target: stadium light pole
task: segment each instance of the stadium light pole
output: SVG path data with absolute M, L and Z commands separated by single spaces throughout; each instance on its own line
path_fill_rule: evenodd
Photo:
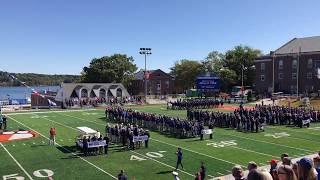
M 145 59 L 145 69 L 144 73 L 145 87 L 145 103 L 147 99 L 147 72 L 146 63 L 146 59 L 147 55 L 151 55 L 152 54 L 151 52 L 151 48 L 140 48 L 139 54 L 140 53 L 142 55 L 144 55 Z

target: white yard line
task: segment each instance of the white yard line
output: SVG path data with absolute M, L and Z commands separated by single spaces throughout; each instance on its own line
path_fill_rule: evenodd
M 83 158 L 74 153 L 57 143 L 55 144 L 57 145 L 61 148 L 68 152 L 84 161 L 97 169 L 113 178 L 113 179 L 117 179 L 116 177 L 111 174 L 112 173 L 107 172 L 101 168 L 85 159 L 86 158 Z M 50 139 L 39 132 L 35 130 L 24 124 L 12 117 L 8 116 L 10 118 L 16 122 L 20 124 L 37 133 L 46 139 L 48 140 Z
M 0 144 L 3 148 L 9 155 L 20 168 L 28 177 L 30 180 L 34 180 L 33 179 L 30 175 L 22 166 L 13 156 L 5 147 L 1 142 Z
M 229 134 L 225 133 L 227 134 L 221 134 L 224 135 L 240 138 L 250 140 L 263 143 L 267 144 L 271 144 L 275 145 L 289 148 L 298 150 L 303 151 L 310 153 L 314 152 L 313 151 L 305 149 L 299 148 L 294 147 L 281 144 L 274 143 L 266 141 L 259 140 L 245 137 L 239 136 Z
M 204 156 L 214 159 L 225 162 L 226 163 L 234 165 L 238 164 L 239 163 L 232 162 L 225 160 L 212 156 L 202 153 L 195 151 L 192 150 L 185 147 L 179 146 L 165 142 L 163 142 L 163 141 L 152 138 L 149 139 L 165 144 L 171 146 L 179 148 L 177 147 L 179 147 L 183 149 L 184 150 L 198 154 Z M 243 165 L 242 167 L 244 167 Z
M 149 157 L 137 152 L 130 150 L 130 152 L 131 152 L 138 155 L 143 156 L 145 158 L 149 159 L 165 166 L 170 167 L 170 168 L 174 169 L 176 168 L 172 166 L 157 160 Z M 179 169 L 177 170 L 180 171 L 190 176 L 194 177 L 194 175 L 183 170 Z
M 313 135 L 320 136 L 320 134 L 315 134 L 310 132 L 306 132 L 296 131 L 292 129 L 288 129 L 278 126 L 267 126 L 266 129 L 268 129 L 268 128 L 280 130 L 289 131 L 296 133 L 301 133 Z
M 226 163 L 233 164 L 231 165 L 239 164 L 237 163 L 236 163 L 225 160 L 215 157 L 209 155 L 194 151 L 184 147 L 181 147 L 182 148 L 190 152 L 191 152 L 201 155 L 212 158 L 213 159 L 214 159 L 225 162 Z M 181 146 L 178 146 L 164 142 L 153 138 L 149 138 L 151 139 L 161 143 L 169 145 L 175 147 L 179 147 Z M 72 117 L 77 118 L 77 119 L 86 121 L 90 122 L 94 123 L 91 121 L 90 121 L 77 117 L 69 115 L 67 116 Z M 61 124 L 62 125 L 66 127 L 68 126 Z M 65 114 L 62 115 L 66 116 Z M 58 124 L 60 124 L 59 122 Z M 244 165 L 243 167 L 245 167 Z
M 249 152 L 251 152 L 262 155 L 274 158 L 278 158 L 278 156 L 276 156 L 272 155 L 259 152 L 247 149 L 235 146 L 228 146 L 228 147 L 242 150 Z M 209 140 L 205 140 L 209 142 L 213 142 L 215 141 Z
M 92 121 L 84 119 L 78 117 L 65 114 L 62 115 L 64 116 L 73 117 L 74 118 L 85 121 L 89 122 L 100 125 L 105 126 L 107 125 L 105 124 L 99 123 Z M 60 114 L 59 113 L 59 115 L 60 115 Z

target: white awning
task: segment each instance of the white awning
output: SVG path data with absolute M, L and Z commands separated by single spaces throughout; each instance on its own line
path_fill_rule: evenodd
M 81 132 L 79 133 L 86 134 L 94 135 L 98 132 L 97 131 L 92 129 L 88 127 L 77 127 L 77 129 Z

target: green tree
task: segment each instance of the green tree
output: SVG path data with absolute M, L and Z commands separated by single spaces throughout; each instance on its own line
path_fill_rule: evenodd
M 178 90 L 183 91 L 194 87 L 196 82 L 196 77 L 200 75 L 205 72 L 204 67 L 199 61 L 183 59 L 175 63 L 175 64 L 172 68 L 171 66 L 171 70 L 170 74 L 175 77 L 175 84 Z
M 220 90 L 224 92 L 228 92 L 235 83 L 235 79 L 237 78 L 235 71 L 226 67 L 226 62 L 225 56 L 224 54 L 217 51 L 211 51 L 202 63 L 204 67 L 206 72 L 212 74 L 216 75 L 216 76 L 220 77 L 221 81 L 220 82 Z
M 106 56 L 99 58 L 94 58 L 90 63 L 89 67 L 84 67 L 82 72 L 81 75 L 81 81 L 83 82 L 100 83 L 120 83 L 128 84 L 128 80 L 129 82 L 131 78 L 132 79 L 134 73 L 137 69 L 136 65 L 132 63 L 134 62 L 134 61 L 133 57 L 128 57 L 127 55 L 123 54 L 115 54 L 111 56 Z
M 225 69 L 234 71 L 237 78 L 236 79 L 236 83 L 237 85 L 241 85 L 241 73 L 243 67 L 244 69 L 244 85 L 247 85 L 252 86 L 254 82 L 255 76 L 254 63 L 254 59 L 262 55 L 261 51 L 257 49 L 254 49 L 248 46 L 245 46 L 240 45 L 236 46 L 232 49 L 227 51 L 225 55 L 226 59 L 225 60 Z

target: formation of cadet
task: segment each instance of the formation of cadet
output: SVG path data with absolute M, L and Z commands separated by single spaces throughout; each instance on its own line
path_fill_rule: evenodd
M 144 136 L 144 135 L 148 136 L 149 139 L 150 137 L 150 135 L 148 130 L 145 130 L 137 125 L 133 125 L 129 123 L 130 124 L 124 125 L 122 122 L 121 124 L 117 124 L 113 125 L 107 124 L 105 128 L 105 132 L 107 135 L 110 141 L 110 142 L 120 144 L 125 148 L 130 149 L 140 148 L 141 146 L 141 142 L 133 142 L 133 137 L 136 136 Z M 148 148 L 148 140 L 146 140 L 145 142 L 144 140 L 145 147 Z
M 201 130 L 204 129 L 204 124 L 196 121 L 188 121 L 185 119 L 170 117 L 163 115 L 157 115 L 149 113 L 139 112 L 129 109 L 125 109 L 121 107 L 113 107 L 109 106 L 106 110 L 106 118 L 114 122 L 128 124 L 130 124 L 134 126 L 146 128 L 150 130 L 161 132 L 161 133 L 171 135 L 178 138 L 193 137 L 199 136 L 201 134 Z
M 223 102 L 224 103 L 222 99 L 208 98 L 202 98 L 200 99 L 187 99 L 181 100 L 181 99 L 174 102 L 168 102 L 167 105 L 167 109 L 177 110 L 186 109 L 206 109 L 216 107 L 223 106 Z
M 320 112 L 308 109 L 300 108 L 292 108 L 281 106 L 275 106 L 267 105 L 269 106 L 256 105 L 256 107 L 252 109 L 244 109 L 242 105 L 232 113 L 227 113 L 207 111 L 203 111 L 188 109 L 187 114 L 188 120 L 202 122 L 206 125 L 214 124 L 214 126 L 218 127 L 227 128 L 231 128 L 243 131 L 252 131 L 258 132 L 263 129 L 264 125 L 268 124 L 269 125 L 289 125 L 296 126 L 301 128 L 306 125 L 308 128 L 311 122 L 320 122 Z

